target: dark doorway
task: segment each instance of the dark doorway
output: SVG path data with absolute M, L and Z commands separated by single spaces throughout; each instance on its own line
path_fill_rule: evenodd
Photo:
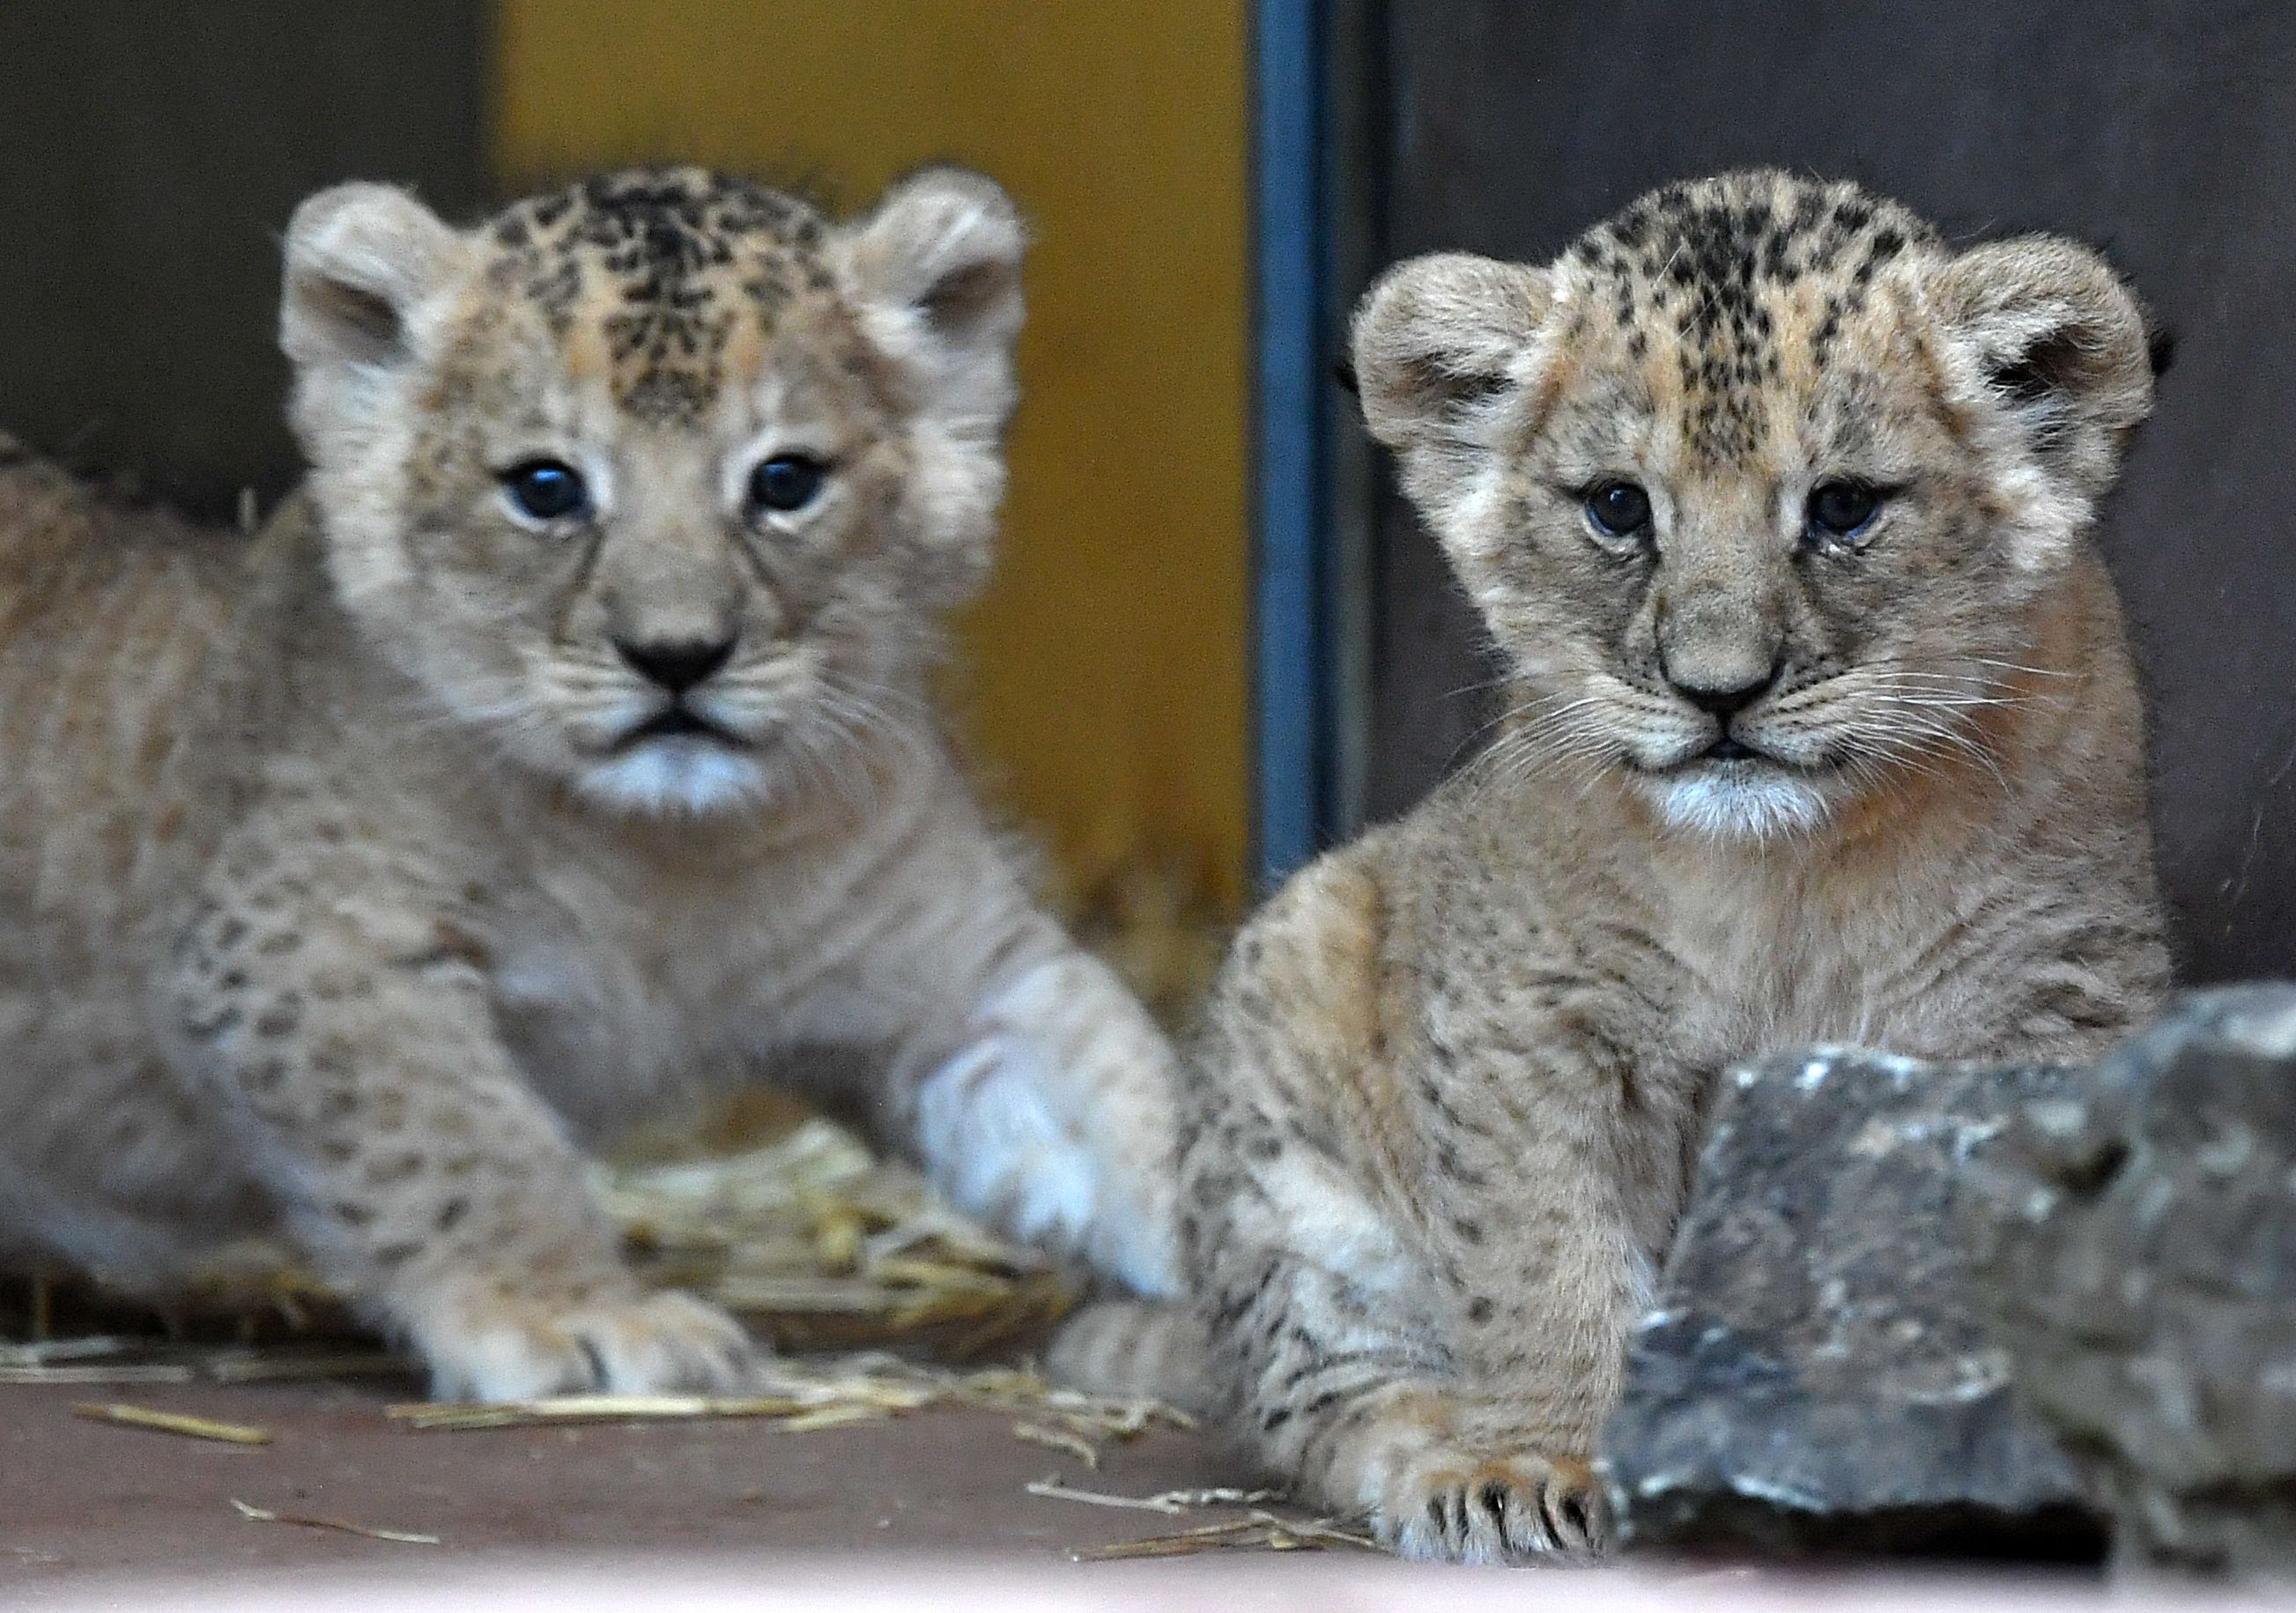
M 12 234 L 0 269 L 0 423 L 37 447 L 88 471 L 171 498 L 210 517 L 229 515 L 245 487 L 269 500 L 294 479 L 298 462 L 282 421 L 287 369 L 275 345 L 281 237 L 295 203 L 320 186 L 355 176 L 408 184 L 450 215 L 468 210 L 482 193 L 485 6 L 477 0 L 401 0 L 389 6 L 166 4 L 152 0 L 79 0 L 75 4 L 0 4 L 0 193 Z

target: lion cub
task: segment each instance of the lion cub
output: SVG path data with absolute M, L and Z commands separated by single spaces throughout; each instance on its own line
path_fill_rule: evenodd
M 1138 1004 L 1039 909 L 953 766 L 923 697 L 944 616 L 983 576 L 1003 481 L 1023 234 L 1005 194 L 978 176 L 926 172 L 849 226 L 748 182 L 679 168 L 598 177 L 457 232 L 398 190 L 351 184 L 311 198 L 289 230 L 282 328 L 310 484 L 251 544 L 111 509 L 17 449 L 0 457 L 0 1246 L 160 1287 L 205 1242 L 280 1222 L 373 1318 L 413 1340 L 447 1396 L 709 1388 L 740 1378 L 750 1346 L 732 1320 L 687 1297 L 641 1293 L 585 1183 L 581 1144 L 683 1096 L 697 1079 L 773 1069 L 841 1081 L 956 1200 L 1152 1294 L 1174 1278 L 1168 1050 Z
M 1382 1538 L 1412 1555 L 1490 1560 L 1597 1546 L 1603 1527 L 1586 1462 L 1620 1387 L 1623 1343 L 1683 1203 L 1717 1073 L 1767 1048 L 1819 1042 L 1868 1044 L 1939 1059 L 2082 1059 L 2152 1011 L 2168 975 L 2144 806 L 2140 707 L 2113 591 L 2085 531 L 2152 394 L 2145 319 L 2095 253 L 2046 237 L 1954 249 L 1903 209 L 1851 188 L 1759 171 L 1649 194 L 1543 268 L 1447 254 L 1403 264 L 1369 293 L 1353 331 L 1364 412 L 1486 620 L 1513 673 L 1504 738 L 1416 810 L 1300 873 L 1241 936 L 1218 987 L 1183 1121 L 1184 1240 L 1201 1309 L 1156 1335 L 1134 1306 L 1086 1315 L 1058 1352 L 1071 1371 L 1107 1379 L 1114 1333 L 1169 1346 L 1165 1388 L 1203 1343 L 1210 1397 L 1267 1464 L 1322 1505 L 1368 1511 Z

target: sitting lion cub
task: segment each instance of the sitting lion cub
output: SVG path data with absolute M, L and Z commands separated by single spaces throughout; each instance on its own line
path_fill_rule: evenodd
M 1493 1560 L 1598 1545 L 1603 1526 L 1586 1463 L 1620 1384 L 1624 1341 L 1684 1201 L 1717 1073 L 1768 1048 L 1828 1041 L 1945 1059 L 2086 1059 L 2153 1011 L 2168 973 L 2144 806 L 2140 708 L 2113 591 L 2085 531 L 2152 394 L 2144 318 L 2101 258 L 2070 242 L 2030 237 L 1956 250 L 1903 209 L 1852 189 L 1763 171 L 1669 187 L 1643 199 L 1542 269 L 1453 255 L 1405 263 L 1368 295 L 1353 333 L 1364 408 L 1512 667 L 1505 737 L 1413 814 L 1308 867 L 1250 923 L 1226 967 L 1183 1122 L 1183 1238 L 1201 1314 L 1088 1312 L 1056 1354 L 1072 1374 L 1198 1384 L 1270 1467 L 1322 1505 L 1369 1511 L 1380 1537 L 1413 1555 Z
M 685 1296 L 640 1292 L 585 1183 L 580 1143 L 672 1101 L 701 1075 L 811 1069 L 845 1080 L 956 1200 L 1153 1294 L 1173 1280 L 1168 1051 L 1137 1003 L 1038 908 L 952 765 L 922 698 L 944 613 L 982 577 L 1003 479 L 1023 235 L 1006 196 L 977 176 L 930 171 L 841 228 L 776 192 L 691 169 L 596 178 L 458 233 L 398 190 L 348 184 L 306 201 L 289 231 L 282 328 L 310 484 L 251 545 L 111 509 L 16 448 L 0 455 L 0 1244 L 156 1286 L 204 1241 L 283 1220 L 330 1277 L 422 1351 L 442 1394 L 493 1398 L 590 1387 L 636 1392 L 735 1381 L 749 1347 L 731 1319 Z

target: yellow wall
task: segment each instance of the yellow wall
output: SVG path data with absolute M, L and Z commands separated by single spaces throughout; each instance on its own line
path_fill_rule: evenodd
M 1044 835 L 1071 876 L 1086 881 L 1140 855 L 1176 860 L 1224 905 L 1241 899 L 1246 850 L 1246 38 L 1243 0 L 502 0 L 493 138 L 497 170 L 510 185 L 637 160 L 686 159 L 778 176 L 818 176 L 845 209 L 862 208 L 890 178 L 926 160 L 956 160 L 991 173 L 1015 192 L 1037 235 L 1028 274 L 1031 304 L 1000 577 L 966 626 L 969 727 L 1007 805 Z

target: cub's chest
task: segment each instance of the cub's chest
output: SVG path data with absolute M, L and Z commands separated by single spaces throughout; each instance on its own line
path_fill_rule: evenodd
M 579 899 L 563 889 L 529 892 L 497 913 L 487 927 L 492 998 L 497 1028 L 530 1080 L 579 1126 L 611 1126 L 665 1092 L 734 1074 L 803 984 L 794 939 L 775 923 L 768 904 L 685 893 L 685 900 L 637 904 Z
M 1782 900 L 1775 903 L 1744 902 L 1730 912 L 1697 915 L 1702 922 L 1681 922 L 1669 938 L 1681 970 L 1680 1032 L 1710 1061 L 1728 1064 L 1790 1046 L 1841 1044 L 1927 1053 L 1949 1040 L 1954 994 L 1941 994 L 1922 962 L 1953 929 L 1951 914 L 1914 913 L 1882 899 L 1855 905 Z

